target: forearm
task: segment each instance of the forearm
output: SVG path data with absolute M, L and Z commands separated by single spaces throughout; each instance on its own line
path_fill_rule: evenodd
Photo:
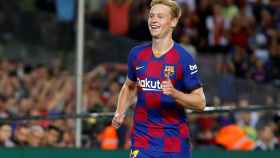
M 135 96 L 136 91 L 136 87 L 134 86 L 132 86 L 127 83 L 125 83 L 122 88 L 119 95 L 117 105 L 116 113 L 123 114 L 127 111 L 128 108 L 131 104 L 132 103 Z
M 206 105 L 206 102 L 204 94 L 198 93 L 191 93 L 189 94 L 181 92 L 182 91 L 175 90 L 173 97 L 177 103 L 184 107 L 188 109 L 199 111 L 203 111 Z

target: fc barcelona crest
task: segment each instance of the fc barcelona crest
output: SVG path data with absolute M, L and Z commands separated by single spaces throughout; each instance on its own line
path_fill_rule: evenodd
M 166 78 L 170 78 L 171 77 L 175 74 L 175 70 L 174 66 L 168 65 L 166 67 L 165 65 L 164 71 L 164 75 Z

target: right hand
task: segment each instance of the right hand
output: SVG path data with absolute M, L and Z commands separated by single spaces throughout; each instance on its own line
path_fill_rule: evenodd
M 117 129 L 118 128 L 121 126 L 124 121 L 125 115 L 124 113 L 115 113 L 115 114 L 112 120 L 112 126 Z

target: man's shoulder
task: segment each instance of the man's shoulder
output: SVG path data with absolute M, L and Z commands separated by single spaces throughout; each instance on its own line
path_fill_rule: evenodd
M 144 42 L 146 43 L 141 43 L 133 47 L 131 50 L 132 53 L 136 53 L 140 52 L 145 49 L 151 47 L 151 42 Z
M 181 58 L 182 58 L 187 61 L 193 61 L 194 60 L 192 55 L 190 55 L 192 54 L 188 52 L 182 45 L 178 43 L 174 43 L 174 46 L 177 52 L 180 54 Z
M 191 55 L 190 54 L 180 43 L 174 43 L 174 46 L 177 52 L 181 54 L 187 55 Z

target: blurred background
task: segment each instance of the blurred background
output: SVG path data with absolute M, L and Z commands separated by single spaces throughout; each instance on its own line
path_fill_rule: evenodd
M 192 114 L 188 116 L 191 132 L 191 139 L 194 150 L 248 150 L 252 151 L 269 150 L 276 150 L 280 148 L 280 113 L 279 109 L 280 99 L 280 0 L 177 0 L 183 9 L 182 16 L 174 33 L 175 41 L 182 44 L 185 49 L 191 53 L 198 63 L 207 99 L 207 105 L 216 107 L 231 106 L 238 108 L 245 108 L 258 105 L 264 108 L 260 111 L 232 111 L 224 113 L 206 113 Z M 67 148 L 75 147 L 75 119 L 8 121 L 10 118 L 28 116 L 55 116 L 76 113 L 76 97 L 75 75 L 77 60 L 76 54 L 77 20 L 77 0 L 0 0 L 0 144 L 1 148 L 36 147 Z M 150 0 L 85 0 L 84 48 L 83 81 L 83 96 L 81 108 L 81 112 L 114 112 L 118 93 L 126 77 L 127 69 L 126 63 L 129 50 L 134 46 L 151 39 L 147 25 L 147 16 Z M 81 148 L 90 148 L 106 150 L 123 150 L 129 149 L 129 130 L 132 122 L 130 114 L 121 128 L 117 131 L 110 125 L 112 117 L 88 117 L 82 119 Z M 267 110 L 267 106 L 276 108 Z

